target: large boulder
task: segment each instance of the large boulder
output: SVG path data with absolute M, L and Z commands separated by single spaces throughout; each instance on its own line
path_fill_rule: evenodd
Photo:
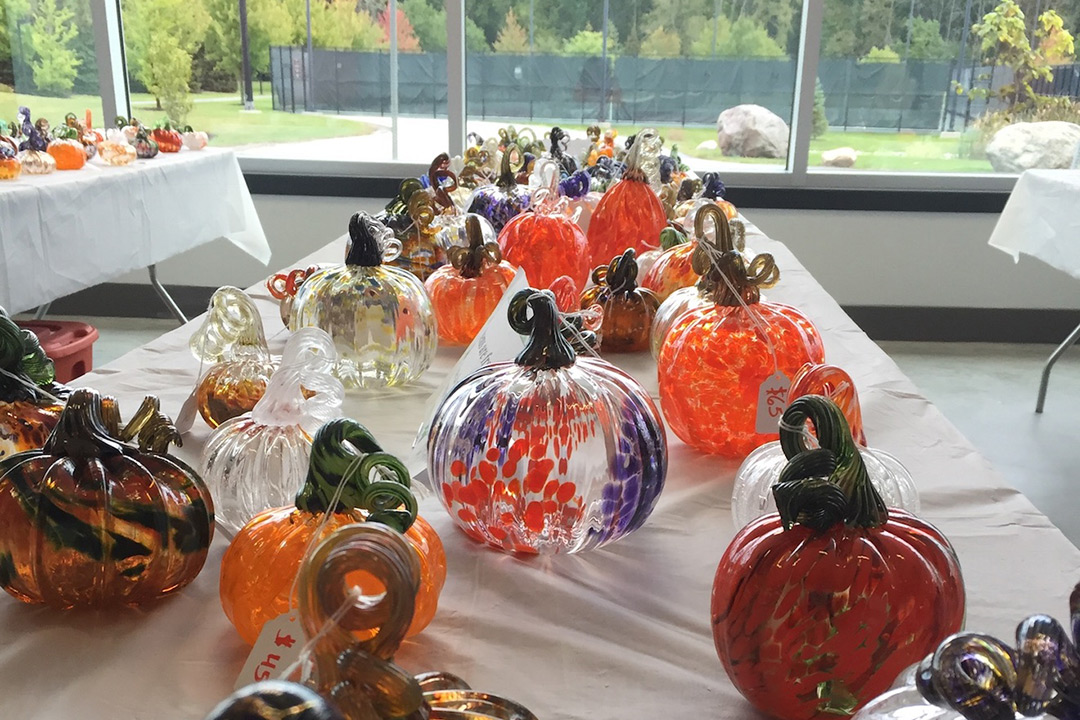
M 857 160 L 858 152 L 853 148 L 846 146 L 829 150 L 823 151 L 821 155 L 822 161 L 822 165 L 832 167 L 849 168 L 854 166 Z
M 995 171 L 1015 173 L 1034 168 L 1054 169 L 1070 167 L 1080 139 L 1080 125 L 1061 121 L 1019 122 L 1005 127 L 995 133 L 986 149 L 986 155 Z
M 786 157 L 789 139 L 789 127 L 781 118 L 766 108 L 752 104 L 744 104 L 727 109 L 720 114 L 717 121 L 718 145 L 722 152 L 727 156 L 778 158 Z

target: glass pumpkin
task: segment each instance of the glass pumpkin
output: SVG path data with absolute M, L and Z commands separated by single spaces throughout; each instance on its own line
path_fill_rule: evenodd
M 65 117 L 65 126 L 70 129 L 71 137 L 79 141 L 87 160 L 91 159 L 97 155 L 97 144 L 105 138 L 90 126 L 91 115 L 89 110 L 86 110 L 85 123 L 79 120 L 74 113 L 68 113 Z
M 477 187 L 472 194 L 468 207 L 468 212 L 480 214 L 490 221 L 496 233 L 501 233 L 508 222 L 528 208 L 530 203 L 528 188 L 517 183 L 515 167 L 520 168 L 524 165 L 524 155 L 517 145 L 510 144 L 501 152 L 500 171 L 495 183 Z
M 53 172 L 57 169 L 56 160 L 47 152 L 29 149 L 25 150 L 21 150 L 17 156 L 23 172 L 29 175 L 45 175 Z
M 98 144 L 98 154 L 102 161 L 111 166 L 123 166 L 128 165 L 137 159 L 136 149 L 124 140 L 121 135 L 120 139 L 106 139 Z
M 475 372 L 448 395 L 437 409 L 428 442 L 428 465 L 435 491 L 455 522 L 470 537 L 504 551 L 548 554 L 577 552 L 609 544 L 641 526 L 652 511 L 664 485 L 667 468 L 667 446 L 663 425 L 647 392 L 629 375 L 599 358 L 579 357 L 560 332 L 560 318 L 551 293 L 527 290 L 520 293 L 525 302 L 510 302 L 509 321 L 516 331 L 529 333 L 529 342 L 514 362 L 493 363 Z
M 629 247 L 640 253 L 654 247 L 660 232 L 667 225 L 667 215 L 651 184 L 658 183 L 660 139 L 653 129 L 639 131 L 627 155 L 625 172 L 620 180 L 610 187 L 600 200 L 589 222 L 588 243 L 591 265 L 596 265 L 607 262 Z
M 917 516 L 920 511 L 919 495 L 914 481 L 899 460 L 887 452 L 867 447 L 857 393 L 853 382 L 846 372 L 836 366 L 820 364 L 806 364 L 793 379 L 787 398 L 788 406 L 798 398 L 810 394 L 825 396 L 838 405 L 844 414 L 860 452 L 870 480 L 888 507 L 896 507 Z M 755 518 L 776 511 L 771 488 L 780 471 L 797 450 L 797 446 L 782 447 L 782 441 L 774 441 L 761 446 L 748 455 L 736 474 L 731 503 L 735 526 L 741 528 Z
M 269 293 L 279 301 L 279 313 L 283 324 L 290 330 L 295 330 L 295 320 L 294 303 L 295 297 L 302 283 L 310 276 L 327 266 L 319 265 L 312 265 L 305 268 L 297 268 L 287 272 L 277 273 L 266 280 L 266 286 Z
M 498 243 L 485 242 L 479 215 L 467 214 L 466 218 L 471 240 L 469 248 L 453 247 L 449 253 L 450 265 L 442 266 L 426 280 L 425 286 L 435 312 L 440 340 L 450 345 L 466 345 L 475 338 L 501 299 L 517 271 L 503 259 Z
M 332 339 L 318 328 L 303 328 L 292 335 L 286 343 L 280 365 L 271 377 L 265 392 L 252 411 L 222 423 L 209 438 L 202 452 L 200 472 L 216 501 L 217 522 L 232 536 L 259 512 L 288 504 L 301 488 L 309 462 L 312 437 L 321 425 L 340 416 L 345 389 L 332 373 L 336 358 Z
M 446 720 L 465 717 L 475 720 L 537 720 L 536 716 L 520 705 L 492 694 L 473 691 L 462 679 L 448 673 L 428 672 L 414 677 L 393 662 L 413 621 L 416 594 L 423 581 L 415 553 L 401 533 L 377 523 L 362 523 L 342 527 L 323 540 L 303 562 L 297 579 L 299 623 L 306 637 L 311 681 L 315 691 L 294 683 L 264 681 L 243 688 L 214 709 L 207 720 L 320 720 L 395 718 Z M 374 597 L 356 597 L 356 577 L 366 578 L 381 591 Z
M 351 219 L 349 232 L 352 244 L 345 265 L 321 270 L 305 279 L 294 301 L 296 327 L 320 327 L 334 338 L 339 357 L 336 373 L 347 388 L 370 388 L 405 384 L 419 377 L 432 362 L 437 347 L 438 333 L 434 311 L 422 284 L 415 276 L 399 268 L 383 265 L 384 260 L 394 258 L 401 247 L 390 230 L 366 213 L 357 213 Z
M 0 424 L 0 458 L 22 452 L 41 448 L 58 422 L 63 405 L 62 399 L 70 391 L 66 387 L 56 384 L 54 367 L 34 333 L 19 327 L 0 307 L 0 371 Z
M 417 515 L 416 501 L 409 486 L 411 481 L 407 469 L 397 458 L 384 452 L 366 428 L 351 419 L 338 419 L 323 425 L 314 437 L 307 477 L 293 505 L 264 511 L 253 518 L 236 535 L 222 559 L 220 595 L 224 611 L 245 641 L 253 644 L 265 622 L 289 611 L 295 579 L 311 542 L 316 535 L 321 540 L 340 527 L 359 522 L 375 522 L 388 525 L 405 534 L 419 561 L 421 581 L 416 597 L 416 610 L 408 634 L 418 633 L 432 620 L 446 575 L 446 558 L 440 538 L 429 524 Z
M 507 262 L 524 270 L 531 286 L 547 289 L 558 277 L 567 276 L 575 283 L 574 294 L 578 294 L 585 288 L 591 268 L 588 255 L 586 235 L 576 223 L 566 216 L 565 209 L 566 200 L 559 197 L 557 189 L 550 185 L 533 191 L 533 209 L 522 213 L 508 222 L 498 235 L 498 243 Z M 550 174 L 548 182 L 555 183 L 558 174 Z M 610 255 L 604 262 L 612 260 Z
M 86 156 L 85 151 L 81 143 L 75 139 L 62 138 L 53 140 L 49 144 L 47 152 L 55 161 L 57 170 L 79 170 L 86 164 Z
M 688 310 L 705 307 L 712 306 L 711 294 L 707 290 L 703 290 L 696 285 L 675 290 L 666 300 L 661 303 L 655 316 L 650 336 L 650 347 L 653 357 L 658 360 L 664 339 L 677 320 Z
M 945 639 L 933 653 L 904 672 L 890 690 L 866 704 L 855 716 L 855 720 L 982 720 L 989 718 L 1031 717 L 1044 720 L 1080 717 L 1080 661 L 1076 644 L 1080 636 L 1076 620 L 1080 607 L 1080 585 L 1076 585 L 1070 596 L 1071 635 L 1057 619 L 1044 614 L 1030 615 L 1017 625 L 1014 644 L 983 633 L 960 633 Z
M 173 129 L 167 121 L 162 126 L 154 129 L 150 134 L 151 139 L 157 143 L 160 152 L 167 153 L 178 153 L 183 146 L 183 137 L 179 132 Z
M 208 144 L 208 135 L 206 132 L 196 131 L 189 125 L 183 129 L 182 135 L 182 140 L 183 146 L 189 150 L 197 151 L 205 149 Z
M 0 557 L 7 559 L 0 582 L 11 595 L 27 603 L 43 603 L 56 608 L 145 604 L 183 588 L 196 577 L 205 562 L 213 531 L 213 508 L 209 493 L 195 471 L 166 453 L 163 447 L 136 448 L 110 437 L 102 416 L 102 398 L 91 389 L 73 390 L 57 425 L 42 448 L 0 459 Z M 177 437 L 174 429 L 168 428 L 167 438 Z
M 756 709 L 780 720 L 823 719 L 851 713 L 888 688 L 902 670 L 934 650 L 941 641 L 961 628 L 965 611 L 965 587 L 955 552 L 939 530 L 900 509 L 888 509 L 871 483 L 842 411 L 826 397 L 810 395 L 797 399 L 784 412 L 781 425 L 782 442 L 800 447 L 777 476 L 773 489 L 779 512 L 759 517 L 737 533 L 718 564 L 711 598 L 712 626 L 716 650 L 733 684 Z M 820 447 L 809 447 L 802 429 L 807 419 L 813 423 Z
M 196 389 L 196 402 L 201 416 L 211 428 L 216 428 L 222 423 L 252 410 L 264 393 L 275 366 L 270 356 L 259 311 L 250 298 L 239 288 L 225 286 L 215 291 L 202 326 L 192 335 L 188 345 L 201 364 L 212 364 L 201 378 Z
M 408 218 L 412 219 L 407 229 L 398 236 L 401 242 L 401 252 L 397 257 L 390 260 L 389 264 L 407 270 L 423 282 L 436 270 L 446 263 L 446 252 L 437 242 L 437 228 L 432 225 L 437 215 L 431 196 L 414 178 L 403 182 L 400 194 L 406 201 Z
M 692 258 L 697 242 L 704 238 L 709 239 L 705 235 L 706 222 L 711 219 L 715 228 L 719 221 L 715 218 L 723 212 L 716 204 L 710 202 L 698 208 L 694 221 L 693 241 L 679 242 L 675 228 L 667 227 L 661 234 L 661 244 L 665 243 L 664 233 L 668 233 L 668 248 L 656 260 L 647 274 L 643 274 L 642 285 L 656 293 L 662 302 L 677 290 L 690 286 L 698 282 L 699 276 L 693 268 Z M 745 252 L 745 226 L 739 221 L 729 221 L 734 247 L 740 254 Z M 697 234 L 700 226 L 702 235 Z
M 603 318 L 598 334 L 601 351 L 622 352 L 634 352 L 643 350 L 648 346 L 651 326 L 660 303 L 656 295 L 650 290 L 637 286 L 637 266 L 634 249 L 627 249 L 622 255 L 613 259 L 609 265 L 596 268 L 591 275 L 594 285 L 582 294 L 580 304 L 582 309 L 597 305 L 602 308 Z
M 159 152 L 159 147 L 157 142 L 151 138 L 149 134 L 144 127 L 139 126 L 134 138 L 130 140 L 131 144 L 134 148 L 139 159 L 151 159 L 157 156 Z
M 787 312 L 760 300 L 760 288 L 774 285 L 780 274 L 770 254 L 757 255 L 749 265 L 735 248 L 727 219 L 714 211 L 704 215 L 718 223 L 715 240 L 697 242 L 694 257 L 695 270 L 702 276 L 699 286 L 713 302 L 690 310 L 679 316 L 663 340 L 658 361 L 659 391 L 662 409 L 672 431 L 687 444 L 705 452 L 743 459 L 754 448 L 779 437 L 771 424 L 783 405 L 766 404 L 778 394 L 782 404 L 788 386 L 780 387 L 779 373 L 790 380 L 806 362 L 815 362 L 816 350 L 808 345 L 805 331 Z
M 17 179 L 22 171 L 22 164 L 18 157 L 17 147 L 12 139 L 0 135 L 0 180 L 4 180 Z

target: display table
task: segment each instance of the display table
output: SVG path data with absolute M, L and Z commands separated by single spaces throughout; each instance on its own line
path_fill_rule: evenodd
M 46 176 L 23 175 L 16 180 L 0 182 L 0 304 L 10 313 L 21 312 L 134 270 L 142 269 L 219 238 L 225 238 L 263 264 L 269 263 L 271 252 L 233 151 L 208 148 L 202 151 L 181 151 L 119 168 L 91 163 L 77 171 L 58 171 Z M 151 269 L 152 282 L 161 290 Z
M 458 530 L 431 493 L 420 501 L 421 512 L 441 534 L 448 560 L 448 577 L 434 621 L 421 635 L 405 642 L 395 660 L 410 671 L 447 670 L 464 678 L 474 687 L 515 699 L 546 720 L 593 718 L 748 718 L 754 713 L 729 682 L 712 646 L 709 601 L 715 567 L 734 532 L 729 503 L 737 463 L 699 454 L 670 434 L 670 472 L 656 510 L 641 530 L 607 548 L 576 556 L 511 557 L 475 543 Z M 750 227 L 748 245 L 774 254 L 783 275 L 769 299 L 799 305 L 820 328 L 829 360 L 847 369 L 859 387 L 866 431 L 872 445 L 896 454 L 910 469 L 921 491 L 924 516 L 943 530 L 956 546 L 967 583 L 967 627 L 1010 638 L 1017 621 L 1035 611 L 1066 617 L 1069 592 L 1080 576 L 1080 553 L 1029 501 L 1005 482 L 876 345 L 863 334 L 785 248 Z M 219 566 L 227 541 L 218 533 L 203 573 L 188 587 L 154 607 L 108 614 L 63 613 L 0 598 L 0 717 L 24 720 L 77 716 L 84 720 L 199 720 L 231 690 L 248 651 L 225 617 L 218 601 Z M 198 364 L 187 349 L 189 324 L 81 378 L 78 383 L 118 396 L 126 415 L 133 411 L 146 391 L 159 394 L 165 411 L 175 414 L 195 383 Z M 345 413 L 367 424 L 388 451 L 407 457 L 427 399 L 455 363 L 459 350 L 442 348 L 433 367 L 416 385 L 378 393 L 350 393 Z M 261 307 L 272 350 L 280 353 L 285 337 L 275 302 L 260 287 L 251 292 Z M 656 366 L 649 354 L 609 356 L 656 394 Z M 178 454 L 194 464 L 210 432 L 199 419 Z M 341 262 L 344 239 L 297 263 Z
M 1010 254 L 1017 263 L 1022 253 L 1036 258 L 1080 280 L 1080 215 L 1075 211 L 1080 197 L 1080 170 L 1027 170 L 1020 175 L 992 233 L 989 244 Z M 1043 411 L 1050 373 L 1054 365 L 1061 356 L 1080 336 L 1079 324 L 1050 356 L 1042 373 L 1036 406 L 1037 414 Z

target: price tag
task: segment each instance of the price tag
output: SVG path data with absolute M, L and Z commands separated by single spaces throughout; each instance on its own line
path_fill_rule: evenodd
M 777 371 L 764 380 L 759 387 L 756 418 L 755 431 L 760 434 L 773 434 L 778 432 L 779 420 L 786 408 L 787 397 L 791 382 L 789 378 L 781 372 Z
M 425 421 L 420 428 L 414 441 L 408 464 L 415 477 L 426 467 L 428 435 L 438 406 L 460 382 L 477 370 L 491 363 L 513 360 L 521 351 L 528 339 L 513 331 L 507 321 L 507 312 L 510 301 L 516 293 L 529 287 L 528 280 L 523 269 L 518 269 L 498 304 L 474 340 L 466 349 L 443 383 L 432 395 L 425 409 Z
M 191 430 L 197 413 L 197 394 L 198 382 L 196 386 L 185 400 L 175 421 L 174 425 L 177 431 L 182 435 Z
M 299 626 L 296 612 L 280 615 L 266 622 L 251 651 L 233 689 L 239 689 L 249 684 L 279 677 L 282 672 L 298 660 L 304 643 L 304 636 Z

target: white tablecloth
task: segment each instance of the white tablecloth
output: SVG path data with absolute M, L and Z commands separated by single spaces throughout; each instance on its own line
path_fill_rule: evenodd
M 421 501 L 421 513 L 433 523 L 446 545 L 449 575 L 434 622 L 419 636 L 406 642 L 396 660 L 409 671 L 444 670 L 460 675 L 474 686 L 519 700 L 545 720 L 592 718 L 745 718 L 755 716 L 729 682 L 713 649 L 708 601 L 716 565 L 735 531 L 728 508 L 736 463 L 698 454 L 671 435 L 668 482 L 654 514 L 640 530 L 608 548 L 576 556 L 517 558 L 478 545 L 458 531 L 433 495 Z M 1043 611 L 1067 620 L 1067 597 L 1080 575 L 1080 553 L 1029 501 L 1005 482 L 874 343 L 862 333 L 784 247 L 751 230 L 750 246 L 774 254 L 784 276 L 769 298 L 802 306 L 822 331 L 829 360 L 848 369 L 860 390 L 867 434 L 872 444 L 895 454 L 911 469 L 921 491 L 924 515 L 949 535 L 960 557 L 968 590 L 967 627 L 1010 637 L 1020 617 Z M 110 614 L 61 613 L 0 597 L 0 717 L 24 720 L 71 717 L 87 720 L 198 720 L 229 692 L 248 652 L 219 607 L 218 568 L 227 542 L 218 534 L 203 572 L 189 587 L 154 607 Z M 190 324 L 86 376 L 79 382 L 118 396 L 129 414 L 146 391 L 160 394 L 165 409 L 175 414 L 194 383 L 197 364 L 187 350 Z M 346 412 L 369 426 L 388 451 L 407 456 L 426 400 L 451 368 L 459 351 L 443 349 L 430 371 L 413 386 L 381 393 L 349 395 Z M 655 363 L 647 354 L 611 356 L 656 395 Z M 256 291 L 273 349 L 280 352 L 285 336 L 276 309 L 264 291 Z M 193 463 L 210 432 L 199 420 L 179 453 Z M 301 261 L 341 262 L 342 240 Z
M 223 237 L 264 264 L 269 262 L 271 252 L 233 151 L 210 149 L 159 155 L 151 160 L 138 160 L 126 167 L 111 167 L 92 162 L 79 171 L 58 171 L 46 176 L 24 175 L 14 181 L 0 181 L 0 304 L 10 313 L 21 312 L 137 269 L 143 268 Z
M 1080 280 L 1080 170 L 1041 170 L 1026 170 L 1019 177 L 990 238 L 989 244 L 1010 254 L 1017 263 L 1021 253 L 1035 257 Z

